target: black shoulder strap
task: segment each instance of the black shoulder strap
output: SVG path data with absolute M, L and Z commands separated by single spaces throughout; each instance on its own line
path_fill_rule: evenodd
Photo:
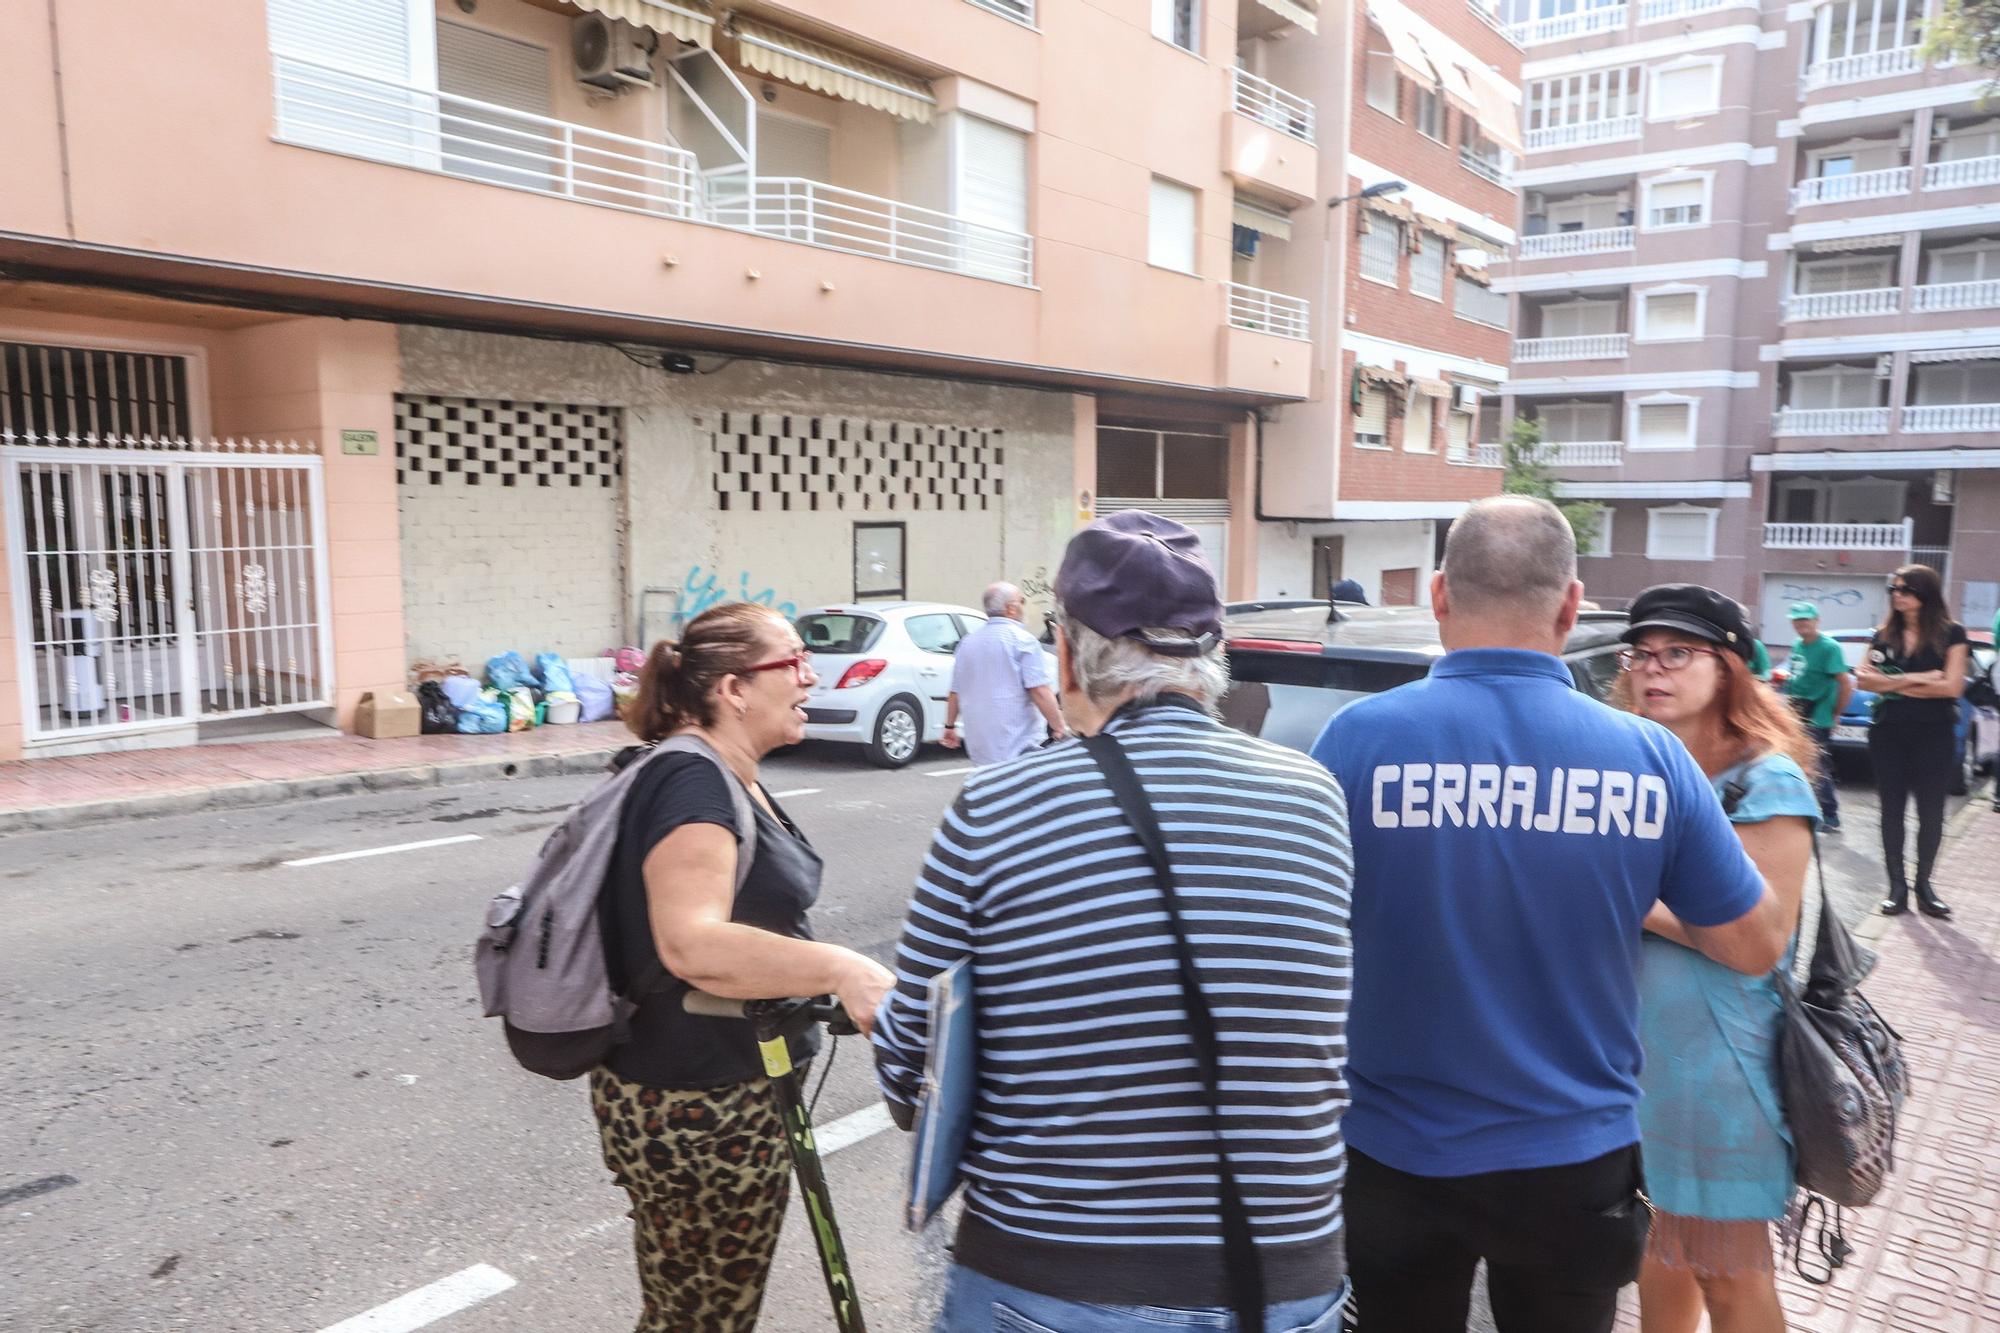
M 1084 739 L 1084 746 L 1102 771 L 1124 816 L 1144 848 L 1166 905 L 1195 1056 L 1204 1090 L 1211 1132 L 1215 1139 L 1218 1166 L 1223 1259 L 1238 1330 L 1265 1333 L 1263 1273 L 1246 1209 L 1226 1148 L 1220 1114 L 1218 1037 L 1214 1016 L 1203 993 L 1181 911 L 1177 881 L 1159 824 L 1128 756 L 1113 736 L 1100 732 Z

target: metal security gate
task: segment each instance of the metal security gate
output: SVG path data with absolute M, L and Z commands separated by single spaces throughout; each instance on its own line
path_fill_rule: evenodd
M 332 690 L 321 460 L 296 445 L 132 439 L 102 443 L 74 438 L 52 441 L 0 433 L 0 478 L 7 500 L 6 546 L 26 738 L 30 745 L 182 727 L 198 721 L 330 706 Z

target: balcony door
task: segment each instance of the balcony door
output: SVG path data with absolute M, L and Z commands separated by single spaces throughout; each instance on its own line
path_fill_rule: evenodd
M 1619 305 L 1617 301 L 1581 300 L 1545 306 L 1542 313 L 1542 338 L 1562 338 L 1618 333 Z
M 401 165 L 435 167 L 438 155 L 436 14 L 429 0 L 266 0 L 278 109 L 278 139 Z
M 1836 366 L 1792 373 L 1785 407 L 1790 409 L 1811 410 L 1877 407 L 1881 402 L 1879 381 L 1872 367 Z
M 1616 439 L 1613 427 L 1614 407 L 1608 403 L 1584 402 L 1556 402 L 1540 405 L 1537 409 L 1537 419 L 1542 427 L 1545 441 L 1553 443 L 1593 442 Z

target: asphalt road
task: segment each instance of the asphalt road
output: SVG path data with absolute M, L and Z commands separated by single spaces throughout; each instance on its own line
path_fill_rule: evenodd
M 468 952 L 487 898 L 519 875 L 543 835 L 591 779 L 526 780 L 203 814 L 0 839 L 0 1062 L 0 1329 L 25 1333 L 185 1329 L 319 1332 L 416 1292 L 443 1305 L 483 1281 L 514 1285 L 428 1327 L 520 1333 L 629 1327 L 636 1306 L 623 1202 L 601 1166 L 584 1088 L 538 1080 L 514 1067 L 475 1001 Z M 829 869 L 817 923 L 822 936 L 886 958 L 894 945 L 912 871 L 964 764 L 940 751 L 901 773 L 871 769 L 841 750 L 806 751 L 775 758 L 766 779 L 823 852 Z M 906 1145 L 880 1126 L 865 1049 L 842 1043 L 817 1115 L 840 1146 L 827 1163 L 874 1330 L 889 1333 L 922 1329 L 943 1257 L 941 1237 L 909 1238 L 896 1220 Z M 762 1327 L 792 1333 L 829 1328 L 814 1252 L 793 1209 Z M 1870 798 L 1849 787 L 1849 834 L 1829 841 L 1828 868 L 1844 916 L 1858 916 L 1879 894 Z M 478 840 L 305 867 L 285 861 L 470 834 Z

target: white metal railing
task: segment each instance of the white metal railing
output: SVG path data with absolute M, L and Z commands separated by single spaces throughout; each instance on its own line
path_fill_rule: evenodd
M 1034 0 L 968 0 L 974 5 L 1018 22 L 1032 26 L 1035 20 L 1035 7 Z
M 1906 433 L 1919 434 L 2000 431 L 2000 403 L 1974 403 L 1968 404 L 1914 405 L 1902 409 L 1902 430 Z
M 1769 549 L 1883 550 L 1902 551 L 1910 549 L 1914 521 L 1907 518 L 1897 523 L 1765 523 L 1764 528 L 1764 546 Z
M 693 154 L 667 143 L 642 140 L 286 56 L 273 55 L 277 140 L 558 197 L 663 216 L 689 218 L 698 211 L 697 163 Z
M 1503 448 L 1499 443 L 1479 443 L 1464 445 L 1454 443 L 1448 446 L 1446 460 L 1448 464 L 1492 468 L 1500 468 L 1504 465 Z
M 1710 11 L 1728 7 L 1740 0 L 1644 0 L 1640 7 L 1639 20 L 1641 24 L 1656 22 Z
M 1516 41 L 1523 46 L 1537 45 L 1625 27 L 1629 13 L 1628 4 L 1603 5 L 1514 24 L 1512 30 Z
M 1228 321 L 1233 327 L 1298 339 L 1309 338 L 1309 303 L 1304 299 L 1237 283 L 1225 283 L 1227 291 Z
M 1515 362 L 1528 362 L 1620 359 L 1628 355 L 1629 333 L 1616 333 L 1514 340 L 1512 357 Z
M 1489 8 L 1480 0 L 1468 0 L 1468 7 L 1478 19 L 1504 37 L 1512 44 L 1518 48 L 1520 44 L 1519 39 L 1513 34 L 1512 26 L 1502 19 L 1497 12 Z
M 1900 305 L 1900 288 L 1874 289 L 1791 295 L 1784 298 L 1784 318 L 1789 321 L 1797 321 L 1879 315 L 1896 313 Z
M 1780 436 L 1828 436 L 1886 434 L 1889 428 L 1890 408 L 1884 407 L 1814 409 L 1782 408 L 1773 415 L 1773 434 Z
M 1459 155 L 1462 165 L 1483 178 L 1497 184 L 1505 184 L 1507 169 L 1503 162 L 1482 156 L 1468 146 L 1461 146 Z
M 1924 167 L 1923 189 L 1933 191 L 1992 185 L 2000 182 L 2000 156 L 1985 156 L 1976 158 L 1950 160 L 1929 163 Z
M 1525 147 L 1530 152 L 1543 151 L 1638 138 L 1641 131 L 1641 118 L 1635 115 L 1584 121 L 1530 130 L 1526 132 Z
M 1634 228 L 1630 225 L 1571 232 L 1550 233 L 1520 238 L 1517 257 L 1524 260 L 1568 257 L 1628 250 L 1634 247 Z
M 1316 127 L 1316 111 L 1311 101 L 1287 91 L 1249 71 L 1239 67 L 1234 70 L 1233 109 L 1248 118 L 1309 144 L 1314 142 Z
M 1910 549 L 1910 562 L 1926 565 L 1937 571 L 1942 579 L 1949 581 L 1949 562 L 1950 548 L 1945 546 L 1919 546 L 1913 545 Z
M 1909 45 L 1816 62 L 1809 66 L 1804 77 L 1804 86 L 1808 90 L 1912 73 L 1922 68 L 1921 45 Z
M 708 221 L 764 235 L 917 266 L 971 274 L 1026 285 L 1032 280 L 1033 239 L 1025 234 L 803 178 L 757 177 L 707 204 Z
M 1917 312 L 1933 312 L 2000 307 L 2000 278 L 1979 281 L 1922 285 L 1915 287 L 1912 294 L 1912 311 Z
M 1912 170 L 1908 165 L 1846 175 L 1814 177 L 1801 182 L 1791 190 L 1791 205 L 1794 209 L 1814 205 L 1894 196 L 1910 193 Z
M 1551 466 L 1563 468 L 1616 467 L 1622 465 L 1622 441 L 1544 441 L 1539 452 L 1542 461 Z

